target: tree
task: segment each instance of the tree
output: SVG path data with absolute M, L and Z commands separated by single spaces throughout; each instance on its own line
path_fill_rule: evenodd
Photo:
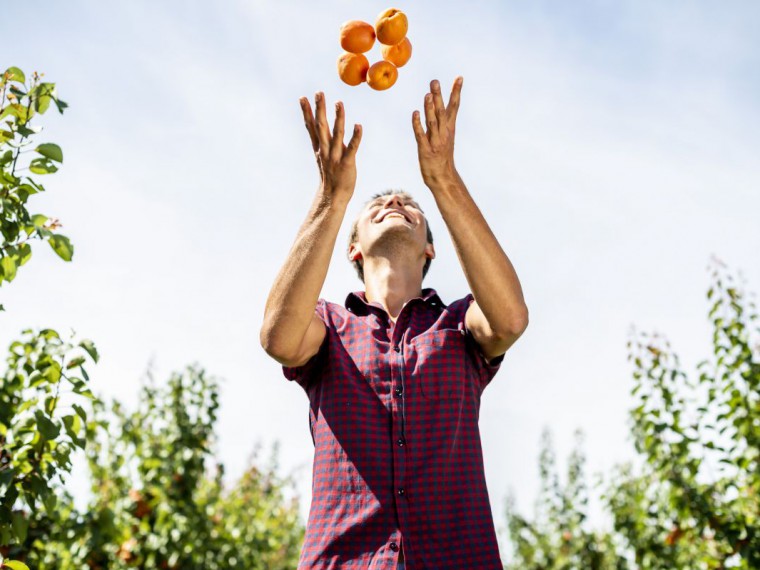
M 53 329 L 29 330 L 10 346 L 7 371 L 0 377 L 0 564 L 15 568 L 26 568 L 21 561 L 4 560 L 6 556 L 23 555 L 35 538 L 49 533 L 48 520 L 41 507 L 49 514 L 56 511 L 56 497 L 51 487 L 71 469 L 70 456 L 75 447 L 84 447 L 83 431 L 87 416 L 78 402 L 93 396 L 87 387 L 88 376 L 84 365 L 88 358 L 97 362 L 98 354 L 92 341 L 63 338 Z M 68 238 L 55 232 L 61 223 L 42 214 L 30 214 L 27 205 L 28 197 L 46 190 L 31 174 L 41 175 L 55 172 L 64 158 L 60 146 L 50 142 L 34 145 L 32 139 L 42 128 L 32 125 L 32 119 L 45 113 L 53 103 L 61 113 L 67 106 L 56 94 L 55 84 L 42 81 L 42 75 L 35 72 L 29 81 L 18 67 L 10 67 L 0 77 L 0 118 L 4 125 L 0 130 L 0 231 L 2 238 L 0 249 L 0 286 L 15 279 L 18 269 L 29 261 L 32 254 L 31 241 L 37 239 L 46 240 L 61 258 L 70 262 L 74 250 Z
M 66 339 L 53 329 L 28 330 L 9 346 L 6 371 L 0 375 L 0 568 L 73 570 L 85 568 L 280 569 L 295 567 L 303 534 L 296 497 L 285 498 L 293 479 L 277 475 L 276 449 L 268 467 L 257 467 L 255 453 L 242 477 L 229 489 L 223 486 L 224 467 L 218 463 L 214 474 L 207 471 L 219 398 L 217 383 L 196 365 L 171 377 L 165 390 L 147 385 L 141 393 L 141 409 L 130 414 L 115 400 L 110 409 L 88 389 L 89 377 L 85 365 L 99 361 L 94 342 L 71 335 Z M 45 190 L 33 176 L 54 173 L 63 159 L 61 148 L 53 143 L 33 144 L 31 140 L 41 129 L 30 122 L 54 104 L 61 113 L 67 105 L 57 97 L 54 84 L 44 82 L 36 72 L 28 83 L 22 70 L 11 66 L 0 79 L 0 141 L 0 286 L 14 280 L 18 271 L 32 256 L 31 242 L 36 239 L 46 240 L 60 257 L 71 262 L 73 248 L 67 237 L 54 232 L 61 226 L 57 219 L 28 212 L 28 198 Z M 92 476 L 92 500 L 86 512 L 78 512 L 64 482 L 76 447 L 85 451 Z
M 629 360 L 634 364 L 632 394 L 637 401 L 630 413 L 632 438 L 642 465 L 625 464 L 615 467 L 601 499 L 613 521 L 613 528 L 594 539 L 578 531 L 585 514 L 585 492 L 579 492 L 582 461 L 576 451 L 570 460 L 567 488 L 560 488 L 553 473 L 554 461 L 546 439 L 540 461 L 542 482 L 540 502 L 543 506 L 532 523 L 516 514 L 510 504 L 507 515 L 511 539 L 516 551 L 514 568 L 540 569 L 633 568 L 640 570 L 698 570 L 734 568 L 748 570 L 760 569 L 760 333 L 756 304 L 720 261 L 714 258 L 709 268 L 714 282 L 707 291 L 714 356 L 698 362 L 696 378 L 692 379 L 681 369 L 679 358 L 663 335 L 633 332 L 628 344 Z M 603 563 L 596 567 L 587 544 L 605 545 Z
M 87 454 L 91 475 L 92 499 L 85 513 L 77 513 L 66 495 L 64 514 L 54 536 L 30 553 L 29 560 L 38 570 L 109 569 L 210 569 L 285 570 L 296 566 L 304 531 L 299 521 L 297 497 L 287 500 L 286 491 L 295 489 L 293 478 L 277 476 L 276 447 L 267 468 L 256 467 L 257 450 L 244 473 L 229 490 L 223 483 L 224 466 L 219 463 L 210 467 L 219 394 L 217 382 L 196 365 L 172 375 L 165 387 L 157 388 L 151 376 L 141 391 L 137 410 L 129 414 L 117 400 L 109 408 L 114 421 L 108 421 L 106 406 L 94 399 Z
M 43 114 L 54 104 L 60 113 L 67 107 L 66 103 L 58 98 L 55 84 L 42 81 L 42 75 L 35 72 L 28 82 L 23 71 L 16 67 L 10 67 L 0 77 L 0 120 L 5 124 L 0 130 L 0 229 L 3 239 L 0 249 L 0 286 L 13 281 L 19 268 L 29 261 L 32 254 L 31 241 L 37 238 L 47 241 L 55 252 L 66 261 L 71 261 L 73 248 L 68 238 L 54 231 L 60 227 L 59 221 L 40 214 L 31 215 L 26 207 L 29 196 L 46 191 L 41 183 L 29 174 L 45 175 L 56 172 L 63 161 L 62 149 L 56 144 L 48 142 L 34 145 L 31 139 L 41 131 L 41 127 L 32 125 L 32 119 Z
M 514 553 L 511 562 L 505 566 L 506 570 L 627 570 L 629 566 L 624 558 L 618 555 L 614 536 L 607 532 L 594 531 L 588 528 L 587 515 L 589 497 L 584 470 L 585 458 L 581 450 L 583 433 L 576 431 L 576 447 L 569 459 L 565 486 L 560 484 L 550 432 L 544 429 L 539 460 L 541 488 L 536 503 L 534 520 L 530 521 L 517 513 L 514 503 L 514 498 L 510 496 L 507 503 L 507 517 L 509 536 Z
M 629 358 L 635 365 L 633 394 L 639 399 L 631 414 L 635 449 L 646 461 L 638 474 L 629 465 L 616 470 L 607 498 L 617 531 L 625 536 L 641 569 L 760 568 L 760 346 L 758 334 L 756 305 L 719 260 L 714 259 L 710 267 L 714 283 L 706 293 L 711 306 L 708 316 L 712 326 L 713 358 L 703 360 L 697 365 L 698 375 L 692 380 L 681 369 L 678 357 L 663 336 L 642 334 L 629 341 Z

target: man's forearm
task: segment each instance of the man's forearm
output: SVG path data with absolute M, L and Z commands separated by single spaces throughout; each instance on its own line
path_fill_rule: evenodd
M 520 328 L 527 318 L 527 311 L 520 282 L 512 265 L 465 186 L 456 170 L 450 177 L 431 183 L 430 187 L 442 216 L 449 230 L 454 247 L 473 295 L 493 331 L 505 335 Z
M 315 199 L 283 266 L 277 276 L 266 302 L 264 318 L 259 340 L 267 352 L 285 357 L 292 355 L 298 350 L 312 319 L 318 298 L 325 280 L 339 230 L 346 212 L 347 203 L 337 203 L 320 190 Z

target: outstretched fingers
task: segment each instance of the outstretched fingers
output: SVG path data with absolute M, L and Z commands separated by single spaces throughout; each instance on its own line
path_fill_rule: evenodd
M 336 114 L 331 144 L 330 153 L 331 159 L 335 161 L 340 161 L 344 148 L 343 142 L 344 134 L 345 112 L 342 104 L 339 100 L 335 105 L 335 114 Z
M 439 125 L 433 101 L 433 96 L 429 93 L 425 95 L 424 107 L 427 129 L 427 133 L 430 143 L 434 145 L 438 143 L 439 139 Z
M 316 132 L 315 122 L 312 110 L 309 101 L 306 97 L 301 97 L 300 102 L 301 108 L 303 113 L 305 126 L 309 134 L 312 144 L 314 152 L 317 152 L 319 148 L 319 141 Z
M 430 85 L 435 113 L 439 131 L 444 131 L 447 127 L 447 120 L 446 109 L 441 92 L 440 84 L 438 80 L 433 80 Z
M 456 79 L 453 85 L 447 108 L 447 114 L 450 121 L 453 125 L 456 119 L 459 107 L 461 90 L 462 89 L 463 77 L 459 76 Z
M 420 119 L 420 115 L 419 111 L 415 110 L 412 115 L 412 125 L 415 136 L 418 146 L 425 148 L 429 144 L 424 130 Z
M 362 138 L 362 128 L 360 124 L 355 124 L 353 134 L 346 148 L 345 154 L 343 155 L 353 159 L 355 156 Z
M 312 113 L 311 105 L 305 96 L 300 99 L 305 125 L 309 133 L 314 151 L 324 159 L 330 159 L 338 163 L 346 155 L 355 156 L 361 140 L 362 129 L 360 124 L 354 125 L 353 133 L 348 145 L 344 145 L 343 141 L 345 134 L 345 110 L 341 100 L 336 103 L 335 121 L 331 135 L 326 115 L 326 105 L 323 92 L 318 92 L 315 97 L 316 103 L 316 112 Z
M 321 91 L 316 94 L 316 128 L 319 145 L 319 152 L 325 157 L 329 154 L 330 146 L 330 136 L 326 113 L 324 95 Z

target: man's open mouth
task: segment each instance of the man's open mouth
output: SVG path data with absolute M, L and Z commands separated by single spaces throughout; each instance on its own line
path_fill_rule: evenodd
M 391 217 L 399 217 L 410 223 L 411 223 L 411 220 L 404 214 L 395 210 L 384 215 L 379 221 L 380 222 L 384 221 L 386 218 Z

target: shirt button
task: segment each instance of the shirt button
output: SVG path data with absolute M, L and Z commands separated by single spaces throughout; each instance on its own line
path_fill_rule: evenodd
M 397 490 L 399 496 L 404 496 L 405 492 L 404 488 L 399 488 L 398 491 Z
M 397 440 L 397 444 L 399 447 L 403 447 L 405 443 L 405 439 L 403 437 L 399 437 Z
M 401 397 L 403 393 L 403 392 L 402 388 L 398 387 L 396 388 L 395 388 L 394 392 L 397 397 Z
M 397 552 L 399 549 L 398 545 L 394 542 L 391 542 L 389 546 L 392 551 Z

